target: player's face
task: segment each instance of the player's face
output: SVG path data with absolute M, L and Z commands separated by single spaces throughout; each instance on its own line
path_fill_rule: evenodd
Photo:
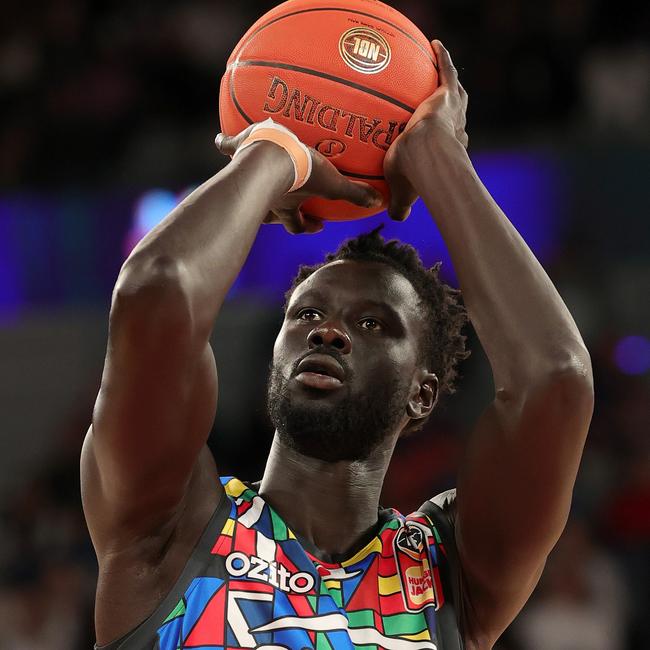
M 418 367 L 422 320 L 418 296 L 410 282 L 396 271 L 381 263 L 338 261 L 322 267 L 296 289 L 289 304 L 283 325 L 276 340 L 268 394 L 269 413 L 282 439 L 302 453 L 329 461 L 365 459 L 388 436 L 395 436 L 408 421 L 406 405 L 417 386 L 413 378 Z

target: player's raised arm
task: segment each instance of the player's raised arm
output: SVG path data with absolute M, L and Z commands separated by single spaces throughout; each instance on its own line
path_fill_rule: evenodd
M 563 530 L 568 515 L 574 483 L 593 408 L 593 392 L 590 358 L 573 319 L 541 265 L 478 178 L 466 153 L 465 114 L 468 99 L 446 50 L 437 42 L 432 43 L 439 59 L 441 87 L 420 107 L 385 162 L 393 193 L 391 213 L 394 218 L 404 218 L 415 195 L 421 195 L 437 224 L 450 251 L 470 318 L 491 363 L 495 387 L 495 399 L 480 419 L 470 439 L 458 480 L 456 538 L 467 589 L 470 635 L 481 641 L 481 647 L 489 647 L 515 616 L 535 586 L 547 556 Z
M 368 185 L 348 181 L 315 151 L 304 149 L 311 173 L 304 187 L 291 195 L 286 193 L 299 179 L 298 172 L 286 150 L 267 140 L 242 149 L 234 161 L 194 191 L 157 227 L 142 240 L 123 265 L 113 292 L 108 347 L 102 382 L 82 456 L 82 478 L 84 509 L 101 564 L 102 555 L 137 539 L 154 535 L 168 538 L 184 506 L 206 520 L 222 493 L 211 456 L 204 446 L 214 418 L 217 399 L 217 373 L 208 337 L 227 293 L 243 265 L 262 221 L 280 220 L 291 232 L 317 231 L 322 225 L 300 214 L 298 206 L 309 194 L 347 200 L 367 206 L 381 200 Z M 234 138 L 220 137 L 217 143 L 223 153 L 232 154 L 249 134 L 251 128 Z M 189 493 L 198 494 L 199 502 L 183 503 Z

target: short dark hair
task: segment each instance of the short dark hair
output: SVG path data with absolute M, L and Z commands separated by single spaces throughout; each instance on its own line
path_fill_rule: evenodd
M 301 265 L 285 297 L 285 310 L 295 289 L 316 271 L 329 263 L 342 260 L 377 262 L 390 266 L 409 280 L 419 296 L 427 318 L 425 322 L 431 323 L 431 327 L 423 327 L 422 349 L 423 363 L 438 376 L 440 395 L 455 392 L 455 382 L 458 376 L 457 363 L 470 356 L 462 330 L 467 321 L 467 313 L 461 301 L 460 291 L 444 283 L 439 277 L 440 261 L 428 270 L 423 264 L 415 248 L 398 240 L 385 241 L 380 233 L 382 225 L 371 231 L 343 242 L 336 252 L 327 254 L 323 262 L 315 265 Z

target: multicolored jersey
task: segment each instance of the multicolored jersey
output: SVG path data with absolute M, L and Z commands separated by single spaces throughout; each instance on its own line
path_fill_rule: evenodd
M 254 489 L 235 478 L 222 479 L 227 496 L 217 508 L 175 587 L 147 620 L 127 636 L 100 650 L 229 650 L 253 648 L 272 650 L 459 650 L 463 648 L 453 601 L 453 540 L 442 510 L 430 500 L 418 511 L 406 517 L 391 508 L 379 511 L 379 532 L 351 556 L 340 561 L 324 561 L 316 548 L 295 534 Z

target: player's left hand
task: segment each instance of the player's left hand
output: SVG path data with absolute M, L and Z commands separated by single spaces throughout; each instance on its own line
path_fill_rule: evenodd
M 435 40 L 430 43 L 438 61 L 439 85 L 435 92 L 416 109 L 404 130 L 388 150 L 384 162 L 384 173 L 391 191 L 388 213 L 391 218 L 398 221 L 404 221 L 409 215 L 413 204 L 417 198 L 417 194 L 409 180 L 409 167 L 418 164 L 417 151 L 424 141 L 425 146 L 436 147 L 444 146 L 451 139 L 457 140 L 467 149 L 468 137 L 465 130 L 468 95 L 458 79 L 458 75 L 449 53 L 439 40 Z

